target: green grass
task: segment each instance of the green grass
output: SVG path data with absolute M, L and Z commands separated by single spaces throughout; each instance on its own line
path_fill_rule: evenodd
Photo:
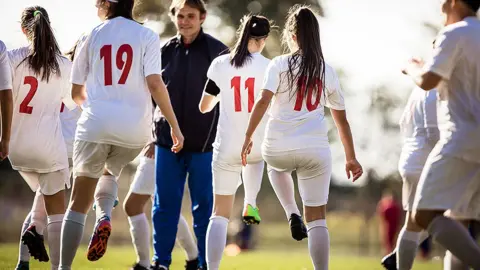
M 230 270 L 249 270 L 253 269 L 266 270 L 313 270 L 308 253 L 308 251 L 304 248 L 292 250 L 275 251 L 267 250 L 261 250 L 242 253 L 234 257 L 230 257 L 224 256 L 222 262 L 221 269 Z M 127 269 L 131 266 L 135 259 L 133 248 L 130 246 L 110 246 L 104 258 L 95 263 L 89 262 L 86 258 L 86 250 L 83 246 L 77 253 L 73 269 L 109 269 L 114 270 L 123 269 Z M 330 260 L 330 270 L 380 270 L 384 269 L 379 265 L 379 259 L 374 257 L 341 256 L 332 252 Z M 0 247 L 0 269 L 14 269 L 17 258 L 17 246 L 13 244 L 2 244 Z M 176 249 L 173 255 L 173 263 L 170 270 L 179 270 L 183 269 L 184 261 L 184 255 L 180 250 Z M 441 263 L 437 262 L 424 263 L 422 262 L 415 262 L 414 270 L 430 270 L 441 269 Z M 30 269 L 50 269 L 48 263 L 39 263 L 32 260 Z

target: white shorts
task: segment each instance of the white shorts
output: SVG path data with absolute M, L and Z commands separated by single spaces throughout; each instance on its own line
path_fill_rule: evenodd
M 70 187 L 70 181 L 69 172 L 68 168 L 57 171 L 48 173 L 44 173 L 30 172 L 19 171 L 20 174 L 34 192 L 40 189 L 40 193 L 44 195 L 53 195 L 65 189 L 66 184 L 69 189 Z
M 419 180 L 424 167 L 427 160 L 428 156 L 432 149 L 427 146 L 423 148 L 411 148 L 405 145 L 401 153 L 399 161 L 399 172 L 401 176 L 403 181 L 402 192 L 402 203 L 404 211 L 412 211 L 416 192 Z
M 435 147 L 428 159 L 421 176 L 415 198 L 414 209 L 425 210 L 446 210 L 451 209 L 450 214 L 458 218 L 467 219 L 478 219 L 480 212 L 480 164 L 466 161 L 459 158 L 443 155 L 439 153 L 440 147 Z
M 125 166 L 132 161 L 139 155 L 143 148 L 132 149 L 119 146 L 76 140 L 74 143 L 73 164 L 74 172 L 73 171 L 74 178 L 81 176 L 97 179 L 101 177 L 104 171 L 104 167 L 111 175 L 118 177 Z
M 316 148 L 295 150 L 277 153 L 264 151 L 263 156 L 268 165 L 268 170 L 274 170 L 280 172 L 286 172 L 290 173 L 295 170 L 297 174 L 299 191 L 304 205 L 313 207 L 326 205 L 328 201 L 329 190 L 332 171 L 332 161 L 331 152 L 328 146 L 323 148 Z
M 142 156 L 144 157 L 140 157 L 140 161 L 135 174 L 134 179 L 130 186 L 130 192 L 133 193 L 143 195 L 153 195 L 155 192 L 155 160 L 147 157 Z
M 235 195 L 238 188 L 242 183 L 242 177 L 244 177 L 243 181 L 262 181 L 263 175 L 264 161 L 259 162 L 255 163 L 249 163 L 244 167 L 240 164 L 231 164 L 223 162 L 217 160 L 213 160 L 212 164 L 213 186 L 213 190 L 214 194 L 219 195 Z M 245 177 L 250 177 L 254 179 L 245 179 Z

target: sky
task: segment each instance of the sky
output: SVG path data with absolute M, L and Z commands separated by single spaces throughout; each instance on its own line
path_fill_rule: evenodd
M 321 37 L 326 61 L 336 69 L 344 72 L 346 80 L 341 81 L 346 94 L 347 115 L 351 124 L 359 160 L 365 168 L 374 168 L 382 176 L 396 170 L 401 143 L 401 138 L 396 134 L 386 134 L 381 128 L 379 115 L 372 114 L 369 110 L 372 92 L 380 86 L 386 86 L 384 90 L 405 102 L 414 84 L 399 71 L 411 56 L 427 57 L 435 34 L 422 25 L 427 22 L 440 27 L 442 20 L 440 10 L 441 0 L 322 0 L 327 17 L 320 20 Z M 95 0 L 22 0 L 10 1 L 2 0 L 0 38 L 11 49 L 26 44 L 26 39 L 21 31 L 19 21 L 23 8 L 30 5 L 39 4 L 48 10 L 62 52 L 71 48 L 80 35 L 100 23 L 94 5 Z M 337 141 L 332 147 L 334 177 L 343 183 L 348 183 L 343 169 L 344 163 L 343 149 Z M 221 25 L 220 19 L 212 17 L 208 19 L 207 31 L 215 35 L 215 27 Z M 391 118 L 399 119 L 403 104 L 399 104 Z M 152 28 L 161 28 L 161 24 L 151 23 Z

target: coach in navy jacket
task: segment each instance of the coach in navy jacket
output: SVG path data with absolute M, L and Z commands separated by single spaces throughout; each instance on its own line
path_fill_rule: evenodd
M 206 15 L 205 4 L 200 0 L 177 0 L 172 3 L 171 16 L 177 27 L 179 35 L 169 40 L 162 48 L 162 58 L 163 78 L 167 86 L 174 111 L 185 139 L 184 147 L 180 153 L 176 154 L 170 151 L 172 144 L 169 125 L 163 117 L 156 117 L 154 130 L 156 146 L 156 194 L 153 209 L 153 236 L 155 269 L 167 269 L 171 263 L 171 253 L 175 242 L 185 182 L 188 172 L 188 183 L 192 204 L 192 211 L 194 227 L 199 253 L 198 262 L 194 262 L 199 269 L 206 269 L 205 254 L 205 241 L 207 228 L 212 211 L 213 197 L 211 164 L 212 160 L 212 144 L 215 139 L 218 117 L 218 108 L 207 114 L 200 113 L 198 107 L 207 78 L 207 71 L 212 61 L 221 54 L 227 52 L 227 47 L 222 43 L 208 34 L 204 33 L 201 27 Z

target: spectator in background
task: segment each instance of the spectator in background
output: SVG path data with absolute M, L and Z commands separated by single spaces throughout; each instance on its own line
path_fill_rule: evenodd
M 193 223 L 199 252 L 198 269 L 205 267 L 205 241 L 207 228 L 212 211 L 213 201 L 212 172 L 212 144 L 215 140 L 216 128 L 218 120 L 218 106 L 209 113 L 202 114 L 198 108 L 207 78 L 207 71 L 212 61 L 223 52 L 227 52 L 227 47 L 215 38 L 203 32 L 202 25 L 207 15 L 205 4 L 202 0 L 174 0 L 171 5 L 170 15 L 178 30 L 178 35 L 169 40 L 162 48 L 162 60 L 163 78 L 167 85 L 174 111 L 177 116 L 180 127 L 185 137 L 185 144 L 183 150 L 177 154 L 171 152 L 172 141 L 170 137 L 170 127 L 163 116 L 155 117 L 155 137 L 156 151 L 155 155 L 156 169 L 156 189 L 153 210 L 153 226 L 154 262 L 153 269 L 168 269 L 171 262 L 171 255 L 175 242 L 185 182 L 188 174 L 188 182 L 192 204 Z
M 395 199 L 391 191 L 387 190 L 383 194 L 381 199 L 378 204 L 377 208 L 377 212 L 380 218 L 381 223 L 380 223 L 382 231 L 382 240 L 384 248 L 385 254 L 389 254 L 394 250 L 396 242 L 396 238 L 400 228 L 401 220 L 401 208 L 399 204 Z

